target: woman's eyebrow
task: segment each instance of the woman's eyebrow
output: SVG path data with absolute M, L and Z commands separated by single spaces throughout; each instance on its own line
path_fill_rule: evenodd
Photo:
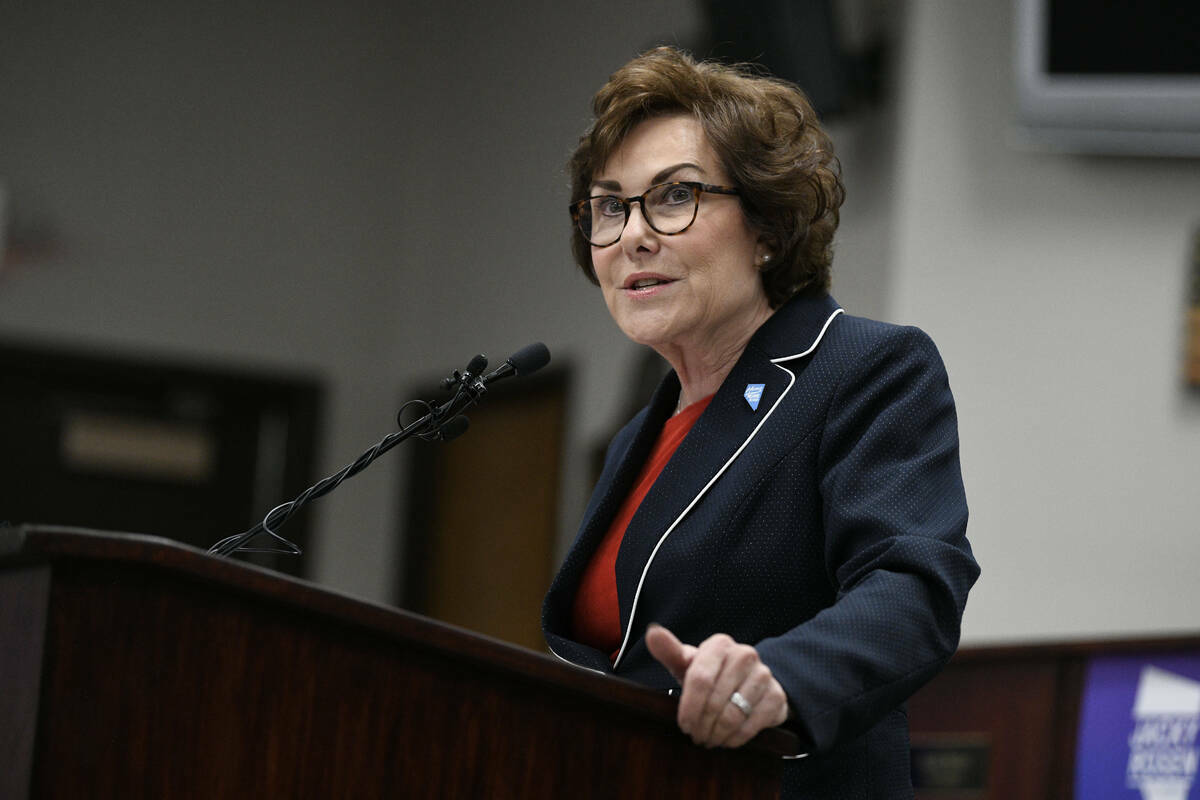
M 674 173 L 682 169 L 691 168 L 703 175 L 706 173 L 702 167 L 692 162 L 682 162 L 662 169 L 651 178 L 651 185 L 657 184 L 663 182 Z M 620 191 L 622 187 L 618 181 L 603 179 L 592 181 L 591 187 L 611 191 Z
M 706 174 L 704 169 L 695 163 L 689 162 L 682 162 L 659 171 L 651 180 L 652 184 L 660 183 L 664 181 L 674 173 L 682 169 L 689 168 L 694 169 L 702 175 Z

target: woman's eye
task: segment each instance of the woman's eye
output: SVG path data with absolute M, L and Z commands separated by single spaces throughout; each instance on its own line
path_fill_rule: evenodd
M 686 186 L 672 186 L 667 189 L 664 195 L 664 202 L 669 205 L 675 205 L 689 203 L 692 201 L 693 195 L 691 188 Z
M 624 216 L 624 209 L 623 205 L 619 199 L 615 197 L 606 197 L 598 199 L 595 204 L 597 213 L 602 216 Z

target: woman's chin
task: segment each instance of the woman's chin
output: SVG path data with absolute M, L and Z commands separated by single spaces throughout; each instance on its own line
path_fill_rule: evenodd
M 667 344 L 675 338 L 672 326 L 660 323 L 651 323 L 640 321 L 622 321 L 619 326 L 626 337 L 635 343 L 657 349 Z

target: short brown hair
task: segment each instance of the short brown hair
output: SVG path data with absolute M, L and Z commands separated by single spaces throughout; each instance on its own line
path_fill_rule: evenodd
M 823 291 L 829 289 L 833 239 L 844 194 L 839 164 L 830 141 L 804 93 L 792 83 L 752 72 L 749 67 L 697 61 L 676 48 L 660 47 L 638 56 L 615 72 L 593 98 L 594 122 L 581 138 L 569 162 L 572 203 L 587 198 L 593 178 L 636 124 L 651 117 L 680 112 L 692 114 L 700 124 L 729 177 L 740 190 L 741 207 L 751 225 L 761 233 L 773 257 L 761 276 L 769 303 L 776 308 L 795 294 Z M 589 244 L 576 227 L 572 241 L 575 260 L 589 280 L 596 283 Z

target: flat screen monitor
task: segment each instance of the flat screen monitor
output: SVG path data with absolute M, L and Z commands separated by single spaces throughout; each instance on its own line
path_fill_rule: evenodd
M 1200 0 L 1016 0 L 1015 61 L 1020 129 L 1031 142 L 1072 152 L 1200 157 Z

